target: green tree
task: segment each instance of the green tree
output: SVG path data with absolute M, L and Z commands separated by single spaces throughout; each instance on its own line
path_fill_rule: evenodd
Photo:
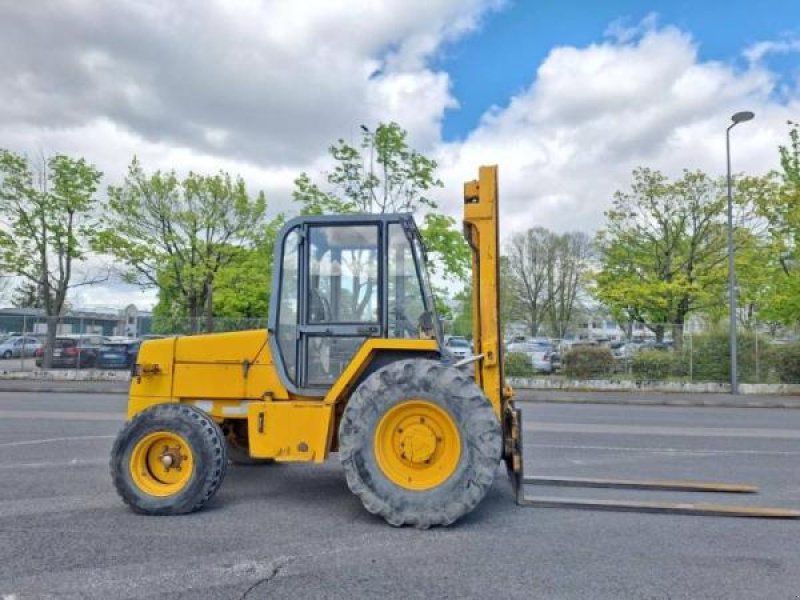
M 773 303 L 773 292 L 775 281 L 781 278 L 779 263 L 775 258 L 778 253 L 776 245 L 769 234 L 769 226 L 765 219 L 760 215 L 759 206 L 765 203 L 771 204 L 780 187 L 775 173 L 768 173 L 762 176 L 738 176 L 734 181 L 735 218 L 734 222 L 735 266 L 737 289 L 737 317 L 742 325 L 751 328 L 761 322 L 770 320 L 768 313 L 763 310 Z M 728 316 L 728 298 L 724 295 L 721 305 L 709 311 L 710 321 L 714 322 Z
M 456 310 L 452 322 L 450 334 L 471 338 L 473 333 L 472 308 L 472 288 L 468 285 L 460 292 L 453 297 L 456 302 Z
M 303 214 L 426 212 L 420 232 L 432 259 L 430 265 L 434 272 L 463 281 L 470 269 L 471 253 L 455 220 L 438 212 L 436 203 L 430 193 L 443 185 L 436 175 L 437 162 L 409 147 L 406 132 L 395 122 L 379 124 L 373 132 L 363 127 L 361 140 L 357 148 L 340 139 L 328 150 L 336 165 L 326 176 L 326 189 L 322 188 L 303 172 L 295 181 L 293 199 L 302 206 Z
M 40 309 L 44 307 L 41 290 L 38 284 L 26 279 L 16 287 L 11 298 L 11 303 L 14 307 L 21 308 L 35 308 Z
M 187 316 L 195 329 L 201 314 L 205 309 L 209 328 L 213 317 L 211 295 L 220 272 L 240 260 L 242 249 L 254 249 L 267 225 L 265 218 L 266 201 L 262 191 L 253 197 L 248 193 L 244 181 L 223 172 L 209 176 L 190 173 L 185 179 L 178 179 L 174 172 L 146 174 L 134 157 L 123 185 L 108 187 L 109 199 L 97 248 L 114 256 L 124 267 L 123 276 L 126 281 L 159 288 L 161 313 L 172 317 Z
M 654 332 L 658 340 L 662 340 L 667 327 L 672 326 L 675 343 L 680 345 L 684 323 L 690 313 L 718 306 L 722 301 L 722 292 L 726 277 L 725 198 L 718 183 L 699 171 L 685 171 L 680 179 L 671 182 L 660 172 L 641 167 L 633 172 L 633 183 L 629 192 L 616 192 L 612 209 L 606 212 L 607 225 L 596 237 L 601 267 L 596 276 L 596 295 L 620 321 L 630 320 L 644 324 Z
M 585 288 L 589 260 L 592 248 L 591 240 L 585 232 L 576 231 L 557 235 L 554 240 L 553 256 L 547 275 L 547 293 L 550 300 L 547 312 L 551 333 L 559 338 L 563 338 L 574 318 L 579 302 L 579 297 Z
M 800 323 L 800 131 L 797 123 L 789 121 L 789 141 L 787 145 L 779 147 L 781 169 L 776 186 L 759 195 L 756 200 L 758 213 L 767 221 L 770 245 L 768 259 L 763 262 L 763 267 L 775 275 L 770 282 L 764 285 L 760 308 L 762 318 L 786 324 Z
M 508 242 L 506 249 L 507 260 L 505 269 L 501 270 L 503 285 L 506 295 L 508 308 L 515 320 L 522 320 L 527 324 L 531 335 L 536 337 L 544 325 L 548 325 L 552 334 L 562 338 L 574 315 L 580 291 L 583 285 L 591 243 L 588 236 L 581 232 L 555 233 L 543 227 L 536 227 L 526 231 L 515 233 Z
M 550 301 L 547 291 L 547 277 L 552 268 L 554 240 L 556 236 L 546 228 L 536 227 L 526 231 L 514 233 L 507 245 L 508 266 L 506 284 L 510 293 L 514 298 L 514 304 L 519 310 L 519 314 L 527 325 L 531 336 L 539 335 L 539 331 L 549 309 Z
M 420 232 L 426 248 L 433 255 L 429 265 L 432 273 L 451 277 L 459 281 L 464 281 L 471 271 L 472 252 L 464 239 L 462 232 L 458 230 L 456 220 L 449 216 L 438 213 L 430 212 L 424 216 Z
M 29 289 L 35 289 L 39 304 L 44 309 L 47 319 L 47 341 L 45 345 L 44 368 L 50 368 L 58 318 L 63 314 L 69 290 L 77 286 L 95 283 L 106 277 L 84 277 L 76 282 L 73 270 L 76 263 L 86 260 L 96 228 L 96 192 L 102 173 L 84 160 L 61 155 L 55 155 L 34 165 L 24 156 L 0 149 L 0 250 L 2 270 L 22 278 Z
M 274 246 L 278 231 L 285 221 L 280 215 L 266 225 L 255 240 L 252 248 L 236 248 L 229 262 L 219 270 L 213 292 L 214 315 L 229 319 L 255 319 L 264 320 L 268 317 L 273 266 Z

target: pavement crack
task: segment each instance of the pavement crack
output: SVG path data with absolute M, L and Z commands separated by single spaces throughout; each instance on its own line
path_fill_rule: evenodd
M 245 600 L 252 591 L 264 584 L 268 583 L 273 579 L 280 574 L 281 570 L 285 568 L 296 557 L 292 556 L 281 556 L 269 563 L 267 567 L 269 570 L 267 574 L 260 578 L 244 591 L 239 600 Z

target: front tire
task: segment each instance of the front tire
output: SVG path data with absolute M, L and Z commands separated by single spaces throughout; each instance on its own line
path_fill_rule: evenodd
M 228 460 L 225 439 L 219 426 L 204 412 L 191 405 L 171 403 L 154 406 L 138 414 L 122 429 L 113 446 L 110 465 L 112 480 L 121 498 L 134 512 L 151 515 L 174 515 L 198 511 L 215 495 L 225 476 Z
M 476 507 L 491 486 L 501 457 L 502 439 L 501 427 L 491 405 L 475 382 L 458 370 L 435 361 L 420 359 L 393 362 L 370 375 L 352 395 L 344 412 L 339 430 L 340 457 L 351 491 L 359 497 L 367 510 L 382 517 L 393 526 L 412 525 L 419 528 L 451 524 Z

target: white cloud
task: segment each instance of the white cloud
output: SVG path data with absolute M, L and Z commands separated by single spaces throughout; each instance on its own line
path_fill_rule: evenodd
M 768 55 L 773 54 L 784 54 L 796 52 L 800 52 L 800 39 L 785 39 L 783 40 L 771 40 L 761 41 L 754 44 L 745 49 L 743 53 L 744 57 L 751 62 L 758 62 Z
M 621 18 L 614 21 L 606 28 L 605 36 L 614 40 L 619 43 L 624 44 L 634 41 L 639 37 L 656 29 L 658 24 L 658 17 L 657 13 L 650 13 L 639 22 L 631 25 L 629 18 Z
M 724 134 L 731 113 L 748 108 L 756 113 L 756 120 L 733 131 L 733 170 L 756 174 L 777 167 L 777 145 L 786 139 L 786 120 L 800 114 L 800 95 L 776 100 L 776 76 L 758 62 L 740 70 L 727 63 L 698 60 L 697 45 L 690 35 L 673 27 L 656 28 L 652 21 L 634 31 L 616 32 L 613 37 L 587 47 L 554 47 L 539 67 L 534 82 L 505 106 L 492 108 L 463 143 L 442 145 L 440 159 L 450 192 L 443 202 L 455 215 L 461 208 L 453 198 L 462 179 L 474 176 L 478 164 L 499 163 L 503 232 L 541 225 L 559 230 L 578 229 L 593 231 L 602 226 L 604 209 L 609 208 L 613 192 L 629 186 L 631 170 L 639 164 L 659 169 L 674 177 L 684 168 L 699 168 L 716 175 L 725 173 Z
M 798 49 L 794 41 L 762 42 L 743 50 L 746 66 L 698 59 L 697 44 L 686 31 L 659 25 L 653 15 L 632 27 L 620 21 L 611 25 L 604 40 L 586 47 L 556 47 L 550 51 L 527 88 L 501 106 L 491 108 L 463 142 L 442 143 L 441 126 L 446 111 L 457 107 L 448 74 L 429 65 L 443 44 L 475 30 L 486 12 L 503 4 L 497 0 L 276 1 L 126 1 L 110 4 L 95 0 L 44 1 L 35 3 L 6 3 L 0 29 L 0 83 L 5 93 L 0 108 L 1 145 L 20 151 L 66 152 L 84 156 L 105 171 L 107 183 L 119 182 L 132 155 L 137 154 L 147 169 L 215 171 L 221 168 L 243 176 L 252 190 L 265 189 L 274 211 L 288 208 L 292 181 L 301 170 L 317 173 L 328 165 L 325 149 L 335 138 L 359 139 L 359 125 L 394 119 L 408 129 L 412 145 L 438 156 L 447 187 L 440 195 L 442 207 L 455 216 L 461 215 L 461 182 L 476 175 L 478 164 L 499 163 L 504 232 L 540 224 L 557 230 L 598 228 L 614 191 L 627 186 L 634 166 L 647 165 L 677 176 L 684 167 L 724 172 L 724 131 L 732 112 L 753 109 L 757 119 L 734 131 L 734 169 L 757 174 L 777 165 L 776 146 L 786 138 L 785 121 L 800 114 L 800 92 L 782 88 L 763 57 Z M 124 305 L 129 295 L 115 285 L 97 293 L 106 304 L 115 296 Z
M 411 138 L 430 142 L 430 130 L 452 103 L 447 74 L 430 71 L 426 61 L 445 39 L 452 39 L 476 27 L 480 15 L 497 0 L 395 0 L 376 3 L 368 0 L 286 2 L 278 0 L 231 2 L 220 0 L 199 3 L 188 0 L 103 2 L 90 0 L 6 4 L 0 30 L 0 82 L 9 101 L 0 108 L 0 127 L 28 127 L 33 134 L 51 127 L 82 127 L 98 119 L 108 119 L 146 142 L 179 146 L 260 165 L 275 163 L 301 165 L 313 160 L 331 139 L 347 135 L 352 127 L 390 117 L 407 118 Z
M 97 0 L 49 1 L 5 4 L 0 30 L 0 81 L 6 101 L 0 105 L 0 138 L 5 146 L 33 152 L 40 150 L 83 153 L 114 180 L 135 152 L 148 168 L 196 169 L 210 163 L 254 176 L 254 186 L 266 180 L 283 206 L 295 173 L 315 165 L 333 139 L 356 139 L 359 125 L 392 119 L 402 122 L 414 143 L 427 149 L 437 142 L 444 111 L 454 105 L 448 74 L 428 68 L 428 60 L 444 43 L 476 28 L 483 13 L 499 4 L 498 0 L 394 0 L 375 3 L 369 0 L 285 2 L 281 0 L 193 1 L 130 0 L 111 4 Z
M 62 152 L 86 157 L 105 173 L 105 183 L 119 183 L 134 153 L 148 170 L 175 168 L 178 172 L 226 170 L 243 175 L 251 189 L 264 189 L 273 212 L 290 209 L 291 181 L 304 169 L 315 174 L 327 166 L 326 147 L 338 138 L 358 140 L 360 125 L 395 119 L 405 126 L 414 145 L 428 152 L 439 141 L 444 111 L 455 106 L 447 73 L 430 68 L 429 60 L 443 44 L 475 30 L 485 12 L 501 6 L 502 0 L 312 0 L 291 3 L 281 0 L 197 1 L 125 0 L 111 4 L 97 0 L 44 0 L 34 3 L 5 3 L 0 28 L 0 83 L 5 101 L 0 104 L 0 139 L 3 147 L 34 154 Z

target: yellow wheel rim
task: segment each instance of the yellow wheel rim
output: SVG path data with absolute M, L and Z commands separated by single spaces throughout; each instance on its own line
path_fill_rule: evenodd
M 378 466 L 388 479 L 399 486 L 413 490 L 427 490 L 444 483 L 457 469 L 461 452 L 461 440 L 458 429 L 449 412 L 433 403 L 417 399 L 406 401 L 391 408 L 381 419 L 376 428 L 374 440 L 374 450 Z
M 184 489 L 191 478 L 193 472 L 194 460 L 191 448 L 183 437 L 172 432 L 158 431 L 146 435 L 137 442 L 132 451 L 129 468 L 134 483 L 144 492 L 152 496 L 163 497 L 175 494 Z

